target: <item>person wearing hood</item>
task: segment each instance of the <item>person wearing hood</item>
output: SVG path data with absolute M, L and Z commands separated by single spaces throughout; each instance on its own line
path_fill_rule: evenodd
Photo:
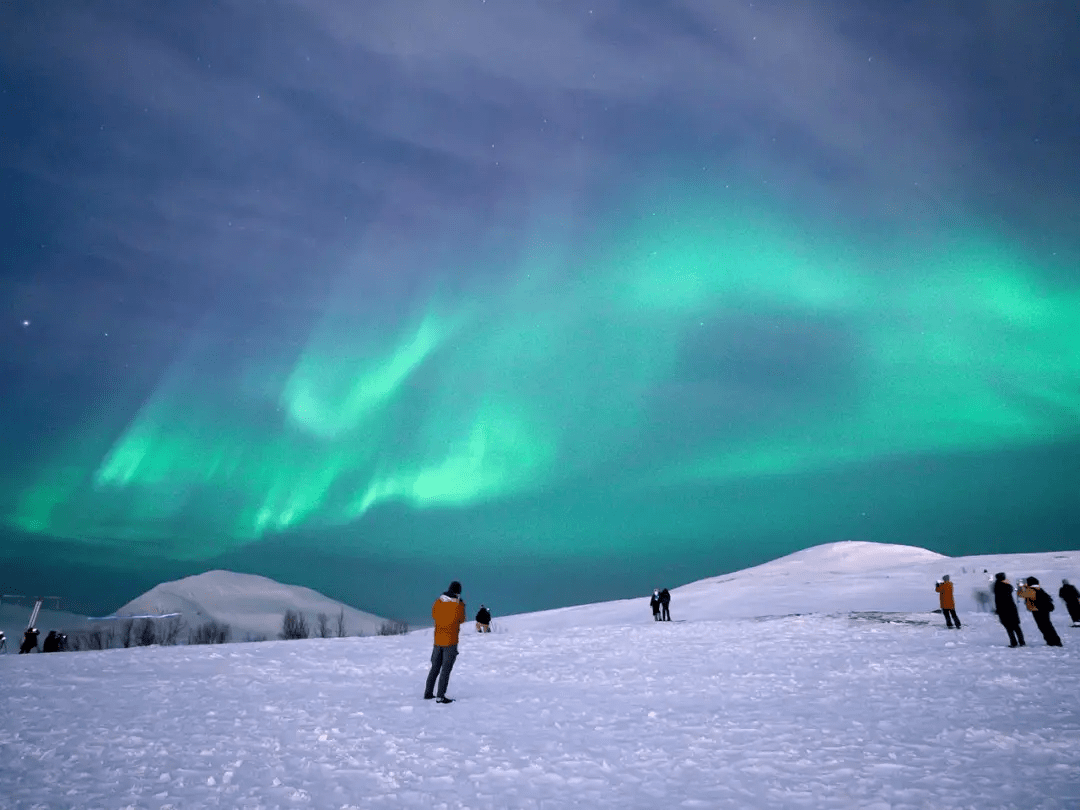
M 459 581 L 452 581 L 448 588 L 433 604 L 432 615 L 435 624 L 433 652 L 431 658 L 431 667 L 427 678 L 424 699 L 434 699 L 441 704 L 453 703 L 453 699 L 446 697 L 446 691 L 450 675 L 457 656 L 460 627 L 466 620 L 465 604 L 461 597 L 462 587 Z
M 1024 598 L 1028 609 L 1031 613 L 1048 646 L 1063 646 L 1061 640 L 1052 624 L 1050 614 L 1054 609 L 1052 598 L 1041 587 L 1036 577 L 1028 577 L 1025 586 L 1018 589 L 1018 593 Z
M 1010 642 L 1009 647 L 1025 646 L 1025 641 L 1021 627 L 1019 613 L 1013 597 L 1013 586 L 1007 579 L 1005 573 L 1000 572 L 995 575 L 995 581 L 993 586 L 996 611 L 1000 622 L 1007 632 Z
M 659 590 L 654 589 L 650 602 L 650 606 L 653 614 L 654 621 L 660 621 L 660 614 L 661 604 Z
M 955 622 L 955 628 L 960 630 L 961 624 L 955 610 L 955 604 L 953 590 L 953 584 L 950 580 L 949 575 L 944 575 L 936 584 L 935 590 L 939 595 L 939 599 L 940 607 L 945 618 L 947 628 L 952 629 Z
M 40 632 L 34 627 L 30 627 L 25 631 L 22 643 L 19 650 L 19 654 L 25 654 L 38 651 L 38 644 L 37 640 Z
M 1075 586 L 1070 583 L 1067 579 L 1063 579 L 1061 588 L 1059 590 L 1059 596 L 1065 604 L 1070 615 L 1071 620 L 1074 624 L 1080 624 L 1080 593 Z
M 475 617 L 476 626 L 477 632 L 486 633 L 491 632 L 490 624 L 491 620 L 491 615 L 489 610 L 482 604 Z

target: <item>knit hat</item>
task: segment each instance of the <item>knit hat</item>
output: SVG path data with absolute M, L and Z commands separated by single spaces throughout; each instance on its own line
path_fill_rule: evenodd
M 998 581 L 1002 581 L 1006 579 L 1006 575 L 1004 572 L 1000 572 L 995 574 L 995 580 Z
M 1039 585 L 1039 580 L 1035 577 L 1027 577 L 1027 584 L 1030 586 Z
M 448 593 L 456 596 L 461 594 L 462 590 L 461 584 L 457 581 L 452 581 L 449 586 Z

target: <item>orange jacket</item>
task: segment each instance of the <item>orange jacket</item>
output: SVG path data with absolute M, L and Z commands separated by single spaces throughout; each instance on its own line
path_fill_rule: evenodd
M 955 609 L 955 604 L 953 594 L 953 584 L 950 580 L 937 585 L 936 590 L 940 596 L 940 607 L 943 609 Z
M 465 603 L 456 598 L 443 594 L 434 602 L 432 610 L 432 617 L 435 623 L 434 644 L 438 646 L 447 646 L 456 645 L 459 640 L 460 625 L 466 621 L 465 612 Z
M 1036 601 L 1037 596 L 1035 588 L 1027 585 L 1017 588 L 1017 594 L 1023 598 L 1024 598 L 1027 609 L 1032 612 L 1037 612 Z

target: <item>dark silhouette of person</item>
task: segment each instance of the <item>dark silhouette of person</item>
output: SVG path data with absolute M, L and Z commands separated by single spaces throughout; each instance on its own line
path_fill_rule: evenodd
M 936 584 L 935 589 L 939 596 L 940 607 L 945 618 L 947 628 L 952 629 L 955 622 L 955 628 L 960 630 L 961 624 L 955 610 L 955 604 L 953 592 L 953 584 L 950 580 L 949 575 L 945 575 Z
M 59 639 L 55 630 L 50 630 L 45 639 L 42 646 L 42 652 L 47 653 L 59 651 Z
M 1071 621 L 1075 624 L 1080 623 L 1080 591 L 1066 579 L 1063 579 L 1061 588 L 1059 590 L 1059 596 L 1065 604 L 1070 615 Z
M 40 632 L 35 628 L 31 627 L 25 631 L 22 643 L 19 650 L 19 654 L 26 654 L 37 650 L 37 640 Z
M 459 581 L 452 581 L 448 588 L 433 604 L 432 615 L 435 623 L 434 642 L 430 668 L 425 687 L 424 699 L 435 698 L 438 703 L 452 703 L 453 699 L 446 697 L 446 691 L 451 672 L 458 653 L 458 646 L 460 627 L 466 620 L 465 604 L 461 597 L 462 587 Z M 435 691 L 437 678 L 439 688 Z
M 662 613 L 661 620 L 664 621 L 670 621 L 670 613 L 669 609 L 671 596 L 668 588 L 663 588 L 659 594 L 659 599 Z
M 6 634 L 2 631 L 0 631 L 0 652 L 6 652 Z
M 1006 578 L 1005 573 L 1000 572 L 995 575 L 994 590 L 995 608 L 1000 622 L 1007 632 L 1010 642 L 1009 647 L 1025 646 L 1025 641 L 1021 627 L 1019 613 L 1013 597 L 1013 586 Z
M 1052 599 L 1041 587 L 1036 577 L 1028 577 L 1026 581 L 1026 587 L 1018 590 L 1025 600 L 1028 609 L 1031 613 L 1048 646 L 1063 646 L 1061 640 L 1053 626 L 1050 615 L 1054 608 Z
M 660 621 L 660 610 L 661 608 L 660 595 L 658 590 L 654 589 L 650 602 L 650 607 L 653 614 L 654 621 Z
M 477 613 L 475 619 L 477 631 L 483 633 L 491 632 L 490 628 L 491 616 L 490 612 L 483 603 Z

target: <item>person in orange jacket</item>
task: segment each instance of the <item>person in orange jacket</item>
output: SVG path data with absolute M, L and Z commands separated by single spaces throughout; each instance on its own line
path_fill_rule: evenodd
M 466 620 L 465 604 L 461 597 L 462 587 L 459 581 L 453 581 L 448 588 L 433 604 L 432 615 L 435 623 L 434 644 L 431 660 L 431 667 L 427 677 L 424 699 L 435 699 L 439 703 L 450 703 L 454 700 L 445 696 L 451 671 L 457 656 L 460 627 Z M 437 693 L 435 690 L 437 678 L 438 684 Z
M 944 575 L 941 580 L 937 582 L 935 590 L 939 595 L 940 606 L 945 618 L 947 628 L 952 629 L 955 622 L 955 628 L 960 630 L 961 624 L 955 610 L 955 604 L 953 592 L 953 584 L 950 580 L 949 575 Z

